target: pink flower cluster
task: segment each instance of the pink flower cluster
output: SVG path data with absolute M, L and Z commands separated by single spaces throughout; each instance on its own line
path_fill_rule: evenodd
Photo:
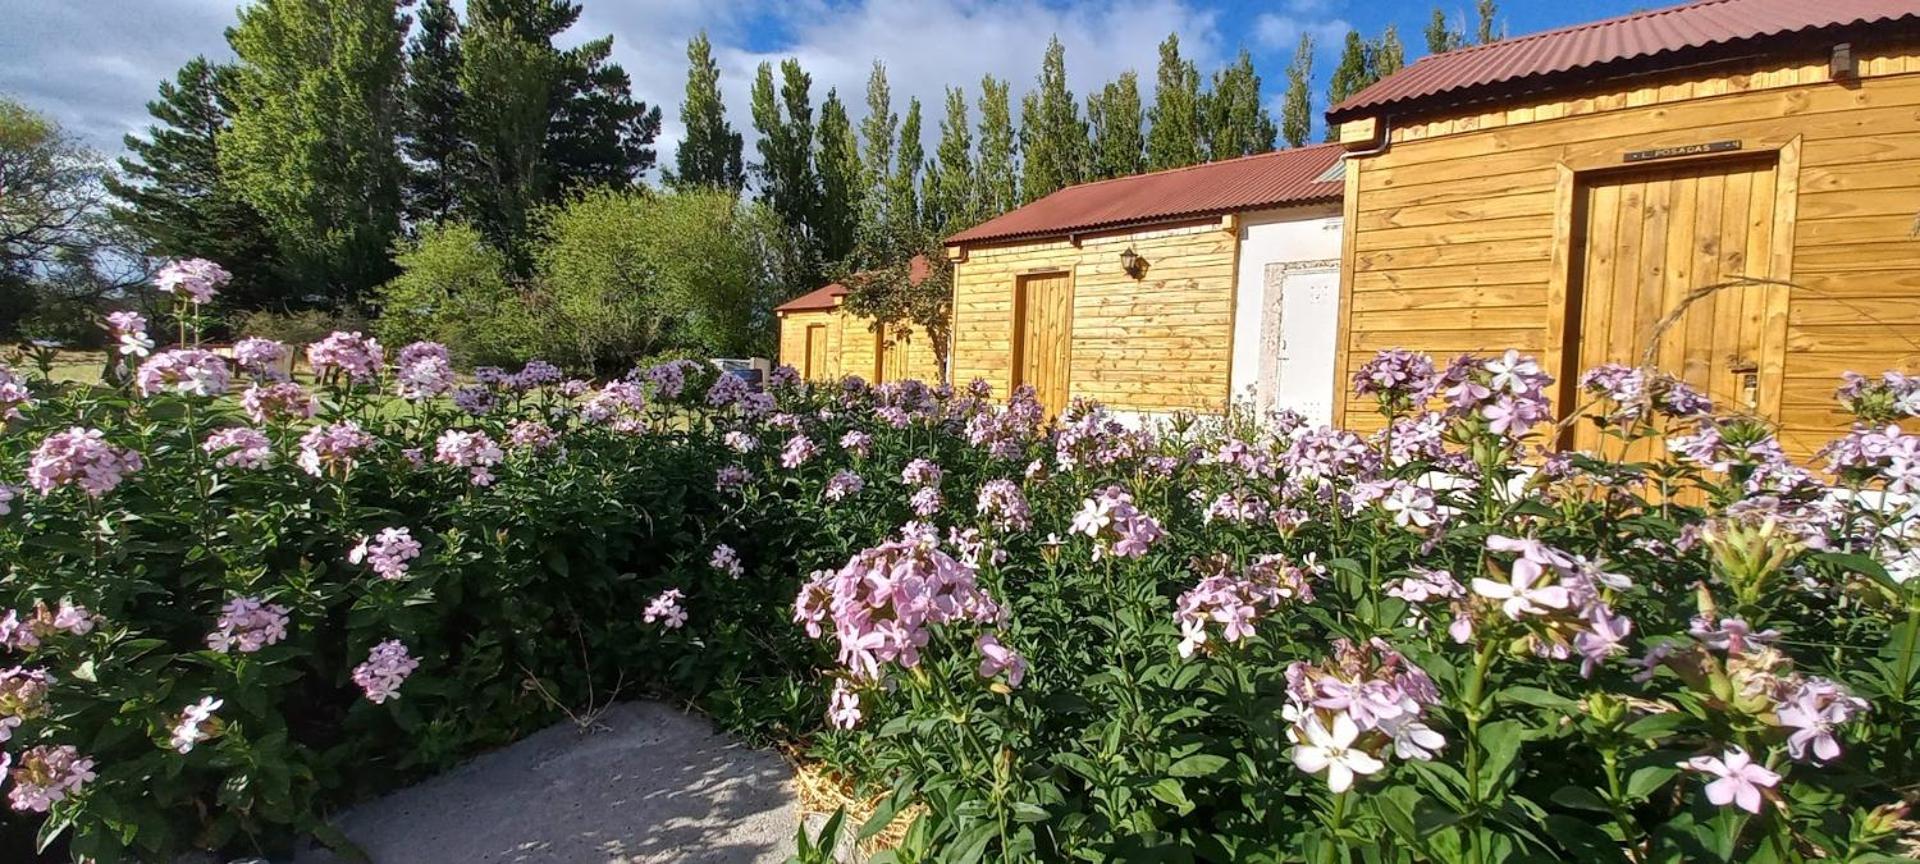
M 1432 392 L 1436 382 L 1434 362 L 1427 355 L 1403 349 L 1381 350 L 1352 375 L 1353 390 L 1357 395 L 1373 397 L 1380 401 L 1386 413 L 1398 413 L 1426 400 Z
M 225 703 L 221 700 L 208 696 L 187 707 L 176 721 L 171 730 L 170 745 L 175 751 L 183 755 L 191 752 L 197 744 L 212 737 L 217 730 L 217 722 L 214 715 Z
M 1843 373 L 1843 385 L 1835 394 L 1848 412 L 1870 424 L 1886 423 L 1902 417 L 1920 417 L 1920 377 L 1888 370 L 1877 380 L 1852 372 Z
M 10 772 L 14 787 L 8 792 L 11 808 L 17 812 L 46 813 L 55 804 L 76 793 L 96 777 L 93 760 L 81 756 L 76 748 L 70 745 L 38 745 L 25 751 Z M 5 770 L 5 763 L 0 761 L 0 771 Z
M 135 375 L 136 386 L 141 395 L 150 397 L 162 393 L 171 393 L 187 396 L 210 397 L 224 395 L 229 388 L 230 376 L 226 361 L 212 352 L 202 349 L 192 348 L 172 350 L 153 355 L 140 366 Z
M 1204 570 L 1201 580 L 1178 598 L 1174 616 L 1182 631 L 1182 639 L 1177 649 L 1183 658 L 1189 658 L 1209 640 L 1208 624 L 1219 624 L 1221 637 L 1228 643 L 1237 643 L 1254 634 L 1255 626 L 1262 617 L 1289 602 L 1310 603 L 1314 598 L 1309 572 L 1280 555 L 1261 555 L 1243 569 L 1237 569 L 1228 555 L 1222 553 L 1196 563 Z
M 810 438 L 803 434 L 795 434 L 786 442 L 781 451 L 780 462 L 782 467 L 791 470 L 799 467 L 812 459 L 818 453 L 818 448 Z
M 45 716 L 49 710 L 47 699 L 51 681 L 50 676 L 43 670 L 16 667 L 0 671 L 0 744 L 9 741 L 17 729 L 26 721 Z
M 1464 356 L 1456 359 L 1435 383 L 1436 393 L 1445 399 L 1447 416 L 1484 424 L 1486 430 L 1510 442 L 1522 438 L 1539 424 L 1551 419 L 1552 411 L 1547 389 L 1554 381 L 1531 357 L 1509 349 L 1499 357 L 1487 358 Z
M 941 484 L 944 474 L 943 470 L 935 463 L 925 458 L 915 458 L 904 467 L 901 474 L 901 482 L 909 486 L 920 487 L 937 487 Z
M 642 387 L 630 381 L 611 381 L 587 398 L 581 408 L 580 416 L 586 422 L 592 424 L 611 424 L 615 430 L 624 433 L 641 431 L 645 427 L 642 415 L 646 402 Z
M 1576 651 L 1582 656 L 1582 676 L 1587 677 L 1608 658 L 1626 651 L 1624 642 L 1633 627 L 1630 619 L 1616 614 L 1602 596 L 1605 590 L 1623 590 L 1632 586 L 1625 577 L 1605 571 L 1596 564 L 1545 545 L 1534 539 L 1494 535 L 1485 540 L 1488 551 L 1518 555 L 1509 567 L 1507 582 L 1477 576 L 1470 584 L 1472 593 L 1486 609 L 1494 604 L 1506 619 L 1526 624 L 1526 644 L 1539 656 L 1566 660 Z M 1467 615 L 1457 615 L 1451 631 L 1456 641 L 1470 640 L 1475 624 Z
M 144 358 L 150 354 L 156 343 L 147 333 L 148 323 L 144 316 L 132 311 L 117 311 L 106 315 L 109 334 L 117 346 L 117 353 L 123 356 Z
M 56 608 L 50 608 L 42 601 L 36 601 L 33 612 L 23 619 L 16 610 L 8 610 L 0 619 L 0 647 L 25 652 L 33 651 L 46 641 L 61 633 L 79 636 L 91 634 L 101 619 L 84 607 L 63 599 Z
M 126 476 L 141 469 L 144 464 L 140 454 L 131 449 L 116 447 L 106 441 L 104 432 L 77 426 L 47 437 L 34 452 L 27 473 L 28 484 L 45 497 L 63 485 L 75 485 L 91 498 L 100 498 L 120 484 Z
M 1158 521 L 1136 508 L 1131 494 L 1116 486 L 1109 486 L 1094 497 L 1083 500 L 1082 507 L 1073 519 L 1070 532 L 1094 538 L 1093 560 L 1097 561 L 1108 555 L 1125 558 L 1143 556 L 1153 544 L 1167 536 Z
M 455 373 L 449 351 L 444 345 L 433 342 L 416 342 L 403 347 L 396 358 L 396 385 L 398 393 L 403 399 L 418 401 L 436 397 L 450 390 L 455 382 Z
M 384 363 L 384 351 L 377 340 L 357 332 L 335 331 L 320 341 L 307 346 L 308 363 L 316 377 L 324 377 L 335 371 L 342 372 L 351 382 L 360 383 L 377 377 Z
M 348 420 L 328 425 L 318 425 L 309 430 L 300 440 L 300 452 L 295 462 L 307 473 L 317 478 L 332 474 L 343 475 L 351 471 L 357 463 L 357 455 L 378 443 L 354 421 Z
M 867 458 L 870 453 L 872 439 L 869 434 L 858 430 L 853 430 L 844 434 L 839 441 L 839 447 L 855 458 Z
M 353 565 L 368 564 L 381 579 L 395 581 L 405 578 L 409 569 L 408 562 L 418 557 L 422 550 L 421 544 L 411 536 L 410 529 L 403 527 L 387 527 L 372 536 L 363 538 L 359 544 L 349 551 L 347 561 Z
M 205 638 L 210 650 L 221 653 L 255 653 L 286 638 L 290 621 L 289 610 L 282 605 L 267 603 L 255 597 L 236 597 L 227 602 L 216 622 L 216 629 Z
M 406 645 L 398 640 L 386 640 L 374 646 L 365 662 L 355 667 L 351 676 L 354 683 L 362 689 L 367 699 L 374 704 L 382 704 L 390 699 L 399 699 L 399 689 L 405 681 L 420 665 L 418 660 L 410 656 Z
M 937 536 L 930 527 L 909 525 L 899 538 L 856 553 L 839 571 L 818 571 L 803 585 L 795 601 L 794 618 L 814 638 L 821 637 L 829 621 L 839 646 L 838 661 L 857 681 L 879 682 L 888 663 L 911 669 L 919 664 L 921 649 L 929 642 L 931 627 L 953 624 L 997 625 L 1003 615 L 1000 607 L 979 587 L 974 569 L 940 550 Z
M 744 567 L 740 560 L 736 551 L 730 546 L 726 544 L 719 544 L 712 551 L 709 561 L 710 566 L 732 578 L 739 579 L 744 573 Z
M 685 388 L 688 375 L 702 370 L 699 363 L 689 360 L 678 360 L 655 365 L 645 370 L 641 376 L 653 389 L 655 397 L 664 401 L 674 400 L 681 396 Z
M 25 380 L 6 364 L 0 362 L 0 420 L 11 420 L 20 417 L 20 408 L 29 407 L 35 402 Z
M 232 279 L 231 274 L 217 263 L 203 258 L 193 258 L 168 263 L 161 268 L 153 280 L 154 285 L 162 291 L 196 304 L 206 304 Z
M 259 431 L 249 427 L 232 427 L 212 432 L 203 443 L 202 448 L 208 455 L 216 457 L 216 463 L 222 467 L 249 469 L 265 468 L 273 460 L 270 440 Z
M 1030 507 L 1018 484 L 1004 478 L 999 478 L 982 483 L 977 495 L 976 512 L 995 528 L 1003 532 L 1027 531 L 1031 526 L 1031 512 Z
M 537 453 L 558 447 L 561 434 L 551 426 L 535 420 L 518 420 L 510 427 L 508 435 L 508 446 L 513 449 Z M 562 449 L 561 456 L 566 452 Z
M 489 469 L 502 461 L 504 454 L 500 447 L 484 431 L 446 430 L 436 440 L 435 462 L 468 469 L 470 481 L 473 485 L 483 487 L 491 485 L 495 478 Z
M 275 340 L 257 337 L 248 337 L 240 340 L 233 346 L 233 358 L 237 366 L 244 372 L 261 381 L 287 381 L 288 374 L 282 367 L 286 365 L 290 354 L 289 346 Z
M 1628 426 L 1650 419 L 1657 413 L 1680 418 L 1698 417 L 1712 412 L 1711 402 L 1695 388 L 1668 374 L 1619 364 L 1606 364 L 1588 370 L 1581 375 L 1578 386 L 1590 396 L 1612 404 L 1599 418 L 1603 425 Z
M 241 398 L 242 409 L 255 423 L 310 419 L 317 413 L 318 404 L 316 399 L 305 387 L 291 381 L 266 384 L 254 384 L 244 391 Z
M 1445 745 L 1446 739 L 1424 722 L 1425 709 L 1440 702 L 1440 693 L 1426 673 L 1385 642 L 1377 638 L 1358 644 L 1345 639 L 1335 641 L 1333 656 L 1316 666 L 1297 661 L 1287 666 L 1288 704 L 1282 714 L 1292 723 L 1286 735 L 1293 744 L 1292 759 L 1297 768 L 1308 774 L 1325 774 L 1331 792 L 1345 792 L 1358 778 L 1383 771 L 1388 751 L 1402 759 L 1431 760 Z
M 652 599 L 643 612 L 642 619 L 644 623 L 660 622 L 663 628 L 670 630 L 679 629 L 685 625 L 688 615 L 682 603 L 685 598 L 683 591 L 676 588 L 666 590 Z
M 827 501 L 836 503 L 857 494 L 864 489 L 865 481 L 860 475 L 849 470 L 842 469 L 836 472 L 829 480 L 823 492 L 823 498 Z

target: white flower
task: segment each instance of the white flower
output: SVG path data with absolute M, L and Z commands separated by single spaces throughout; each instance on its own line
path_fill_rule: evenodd
M 1356 775 L 1370 775 L 1384 769 L 1384 763 L 1364 751 L 1351 748 L 1360 731 L 1353 719 L 1344 713 L 1334 714 L 1332 729 L 1327 728 L 1316 712 L 1307 716 L 1304 723 L 1294 726 L 1306 740 L 1292 748 L 1292 759 L 1297 768 L 1310 775 L 1326 772 L 1329 789 L 1337 794 L 1352 787 Z
M 1511 619 L 1519 620 L 1526 615 L 1542 615 L 1553 609 L 1566 609 L 1570 603 L 1570 596 L 1565 588 L 1557 585 L 1533 588 L 1529 572 L 1538 573 L 1538 567 L 1530 568 L 1522 566 L 1530 562 L 1523 559 L 1515 563 L 1508 583 L 1501 583 L 1482 577 L 1475 578 L 1472 582 L 1473 591 L 1480 596 L 1501 601 L 1504 613 Z
M 1380 724 L 1381 730 L 1391 735 L 1396 756 L 1403 759 L 1431 760 L 1436 752 L 1444 748 L 1446 741 L 1442 735 L 1418 720 L 1415 714 L 1409 713 L 1393 718 L 1383 718 Z
M 186 708 L 179 721 L 172 730 L 171 745 L 178 753 L 185 754 L 191 752 L 197 743 L 208 738 L 209 734 L 203 727 L 213 719 L 213 713 L 223 706 L 223 701 L 209 697 L 203 697 L 199 702 Z

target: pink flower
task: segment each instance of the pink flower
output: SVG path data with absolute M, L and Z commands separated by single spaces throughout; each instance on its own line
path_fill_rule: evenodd
M 12 511 L 12 502 L 20 495 L 20 490 L 16 487 L 0 483 L 0 516 L 10 515 Z
M 619 418 L 636 424 L 646 403 L 644 392 L 639 384 L 628 381 L 612 381 L 586 399 L 581 410 L 581 418 L 590 424 L 601 424 Z
M 839 729 L 852 729 L 857 727 L 863 716 L 858 695 L 849 686 L 845 679 L 837 679 L 832 691 L 828 715 L 830 724 Z
M 241 400 L 243 411 L 256 423 L 275 421 L 311 419 L 318 410 L 317 400 L 308 390 L 299 384 L 290 382 L 267 384 L 254 384 L 243 392 Z
M 228 601 L 216 622 L 216 630 L 207 636 L 206 642 L 210 650 L 222 653 L 237 651 L 241 653 L 255 653 L 286 638 L 289 624 L 289 610 L 281 605 L 264 603 L 261 599 L 250 597 L 239 597 Z
M 1590 677 L 1595 669 L 1609 657 L 1625 652 L 1624 640 L 1632 630 L 1632 622 L 1624 616 L 1615 615 L 1605 603 L 1595 603 L 1590 609 L 1586 628 L 1574 637 L 1574 647 L 1582 656 L 1581 674 L 1583 678 Z
M 840 448 L 858 458 L 864 458 L 868 456 L 871 448 L 871 436 L 864 432 L 854 430 L 844 434 L 839 441 Z
M 643 612 L 643 623 L 654 623 L 658 620 L 664 628 L 670 630 L 682 628 L 688 619 L 688 615 L 681 603 L 685 595 L 678 589 L 667 589 L 652 600 Z
M 18 812 L 46 813 L 52 805 L 65 799 L 95 778 L 94 760 L 81 757 L 77 749 L 69 745 L 38 745 L 21 754 L 18 764 L 12 770 L 13 787 L 8 794 L 12 809 Z
M 1002 478 L 988 481 L 980 486 L 975 510 L 995 528 L 1003 532 L 1026 531 L 1031 527 L 1031 512 L 1029 504 L 1017 484 L 1010 480 Z
M 538 453 L 556 447 L 560 439 L 560 433 L 550 426 L 535 420 L 521 420 L 516 422 L 509 428 L 508 445 L 512 449 Z M 565 456 L 565 451 L 561 450 L 561 455 Z
M 1801 684 L 1776 710 L 1781 726 L 1794 730 L 1787 740 L 1788 750 L 1793 759 L 1818 763 L 1829 762 L 1841 756 L 1842 750 L 1834 732 L 1868 707 L 1866 700 L 1851 696 L 1837 683 L 1822 678 L 1810 678 Z
M 919 650 L 931 640 L 931 627 L 962 624 L 990 625 L 1000 621 L 1002 609 L 979 587 L 974 568 L 938 549 L 938 537 L 930 526 L 911 524 L 903 529 L 901 538 L 861 551 L 837 571 L 818 571 L 810 577 L 795 600 L 794 620 L 815 636 L 823 631 L 821 625 L 830 618 L 839 649 L 839 663 L 859 680 L 877 680 L 888 663 L 911 669 L 919 664 Z
M 106 442 L 103 431 L 75 426 L 66 431 L 49 435 L 35 451 L 27 473 L 28 483 L 44 497 L 63 485 L 76 485 L 89 497 L 98 499 L 121 483 L 126 476 L 143 468 L 142 457 L 134 450 L 115 447 Z
M 155 342 L 146 332 L 148 324 L 144 316 L 132 311 L 118 311 L 106 315 L 110 336 L 116 341 L 118 353 L 124 356 L 147 357 L 155 346 Z
M 0 670 L 0 744 L 10 740 L 14 733 L 25 721 L 45 716 L 49 708 L 47 700 L 51 679 L 45 671 L 36 669 L 31 670 L 17 666 L 10 669 Z
M 162 291 L 196 304 L 207 304 L 231 279 L 231 274 L 215 262 L 202 258 L 194 258 L 170 262 L 162 267 L 152 283 Z
M 944 474 L 943 470 L 929 459 L 917 458 L 908 463 L 902 471 L 901 478 L 902 483 L 910 486 L 927 487 L 937 487 L 941 484 Z
M 384 362 L 384 350 L 375 339 L 363 336 L 358 332 L 335 331 L 319 342 L 309 345 L 307 351 L 309 364 L 316 377 L 322 377 L 335 370 L 342 372 L 354 383 L 370 380 L 378 375 Z
M 481 431 L 449 430 L 440 435 L 436 442 L 435 462 L 469 469 L 471 483 L 476 486 L 489 486 L 494 479 L 489 469 L 503 460 L 504 453 L 486 433 Z
M 736 579 L 740 578 L 744 572 L 744 568 L 735 550 L 727 544 L 719 544 L 713 549 L 709 563 L 713 568 Z
M 1093 560 L 1099 560 L 1109 553 L 1119 557 L 1141 557 L 1153 543 L 1166 536 L 1158 521 L 1135 508 L 1131 495 L 1117 486 L 1109 486 L 1093 498 L 1083 500 L 1082 508 L 1072 522 L 1071 531 L 1094 538 Z
M 916 516 L 925 519 L 938 512 L 943 503 L 943 498 L 938 488 L 932 487 L 923 487 L 918 489 L 910 496 L 909 507 Z
M 1304 722 L 1289 728 L 1289 737 L 1296 740 L 1290 756 L 1296 767 L 1308 774 L 1326 773 L 1329 790 L 1337 794 L 1352 787 L 1356 777 L 1374 774 L 1384 769 L 1385 764 L 1368 752 L 1354 746 L 1361 730 L 1351 717 L 1343 713 L 1335 713 L 1329 725 L 1317 714 L 1308 714 Z
M 782 450 L 780 461 L 782 467 L 791 470 L 799 467 L 812 459 L 818 449 L 812 440 L 803 434 L 796 434 L 787 441 Z M 724 381 L 732 376 L 721 376 Z
M 160 353 L 148 358 L 135 373 L 136 386 L 141 395 L 150 397 L 160 393 L 170 392 L 178 395 L 208 397 L 224 395 L 229 388 L 230 378 L 226 361 L 212 352 L 201 349 L 178 349 Z
M 356 422 L 349 420 L 333 424 L 314 427 L 301 438 L 297 464 L 308 474 L 318 477 L 334 474 L 345 475 L 357 464 L 357 454 L 375 445 L 377 439 L 364 431 Z
M 208 436 L 201 447 L 208 455 L 216 457 L 217 465 L 230 468 L 257 469 L 267 466 L 272 460 L 271 445 L 266 436 L 257 430 L 247 427 L 234 427 L 216 431 Z
M 11 420 L 20 416 L 20 409 L 34 404 L 34 400 L 25 380 L 4 363 L 0 363 L 0 420 Z
M 197 703 L 186 708 L 176 722 L 171 731 L 170 745 L 180 754 L 190 753 L 198 743 L 212 737 L 216 727 L 214 713 L 224 705 L 223 701 L 209 696 L 201 698 Z
M 260 380 L 271 381 L 285 381 L 288 375 L 282 368 L 287 362 L 291 352 L 288 346 L 275 340 L 257 337 L 249 337 L 240 340 L 233 346 L 233 359 L 240 369 Z
M 419 666 L 419 661 L 409 656 L 407 647 L 398 640 L 389 640 L 377 644 L 370 652 L 368 659 L 353 670 L 352 677 L 353 682 L 362 688 L 367 699 L 374 704 L 381 704 L 390 699 L 399 699 L 398 689 Z
M 1701 756 L 1691 758 L 1679 764 L 1682 768 L 1715 776 L 1705 787 L 1708 800 L 1719 807 L 1731 803 L 1751 813 L 1759 814 L 1764 790 L 1776 786 L 1781 779 L 1780 775 L 1752 761 L 1744 749 L 1736 746 L 1728 749 L 1721 757 Z
M 415 342 L 402 348 L 396 360 L 396 383 L 399 395 L 404 399 L 418 401 L 439 396 L 452 388 L 455 382 L 455 375 L 448 349 L 443 345 L 433 342 Z
M 865 482 L 857 473 L 843 469 L 835 473 L 829 480 L 823 493 L 823 497 L 829 502 L 838 502 L 857 494 L 864 489 Z
M 411 537 L 410 530 L 404 527 L 388 527 L 371 537 L 364 538 L 347 556 L 349 563 L 357 565 L 367 563 L 383 580 L 396 581 L 405 578 L 409 569 L 407 562 L 420 556 L 422 545 Z
M 730 449 L 737 453 L 744 454 L 749 453 L 757 449 L 759 442 L 757 438 L 741 430 L 729 430 L 723 437 L 723 443 Z
M 978 673 L 981 678 L 992 678 L 1004 672 L 1009 687 L 1018 688 L 1024 679 L 1028 666 L 1027 661 L 1016 652 L 1000 643 L 996 636 L 990 633 L 982 633 L 975 639 L 975 647 L 981 657 Z

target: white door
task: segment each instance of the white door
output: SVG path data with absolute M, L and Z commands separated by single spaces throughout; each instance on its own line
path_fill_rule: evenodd
M 1297 411 L 1313 424 L 1331 423 L 1335 382 L 1335 351 L 1338 322 L 1339 273 L 1335 268 L 1287 271 L 1274 285 L 1280 297 L 1267 308 L 1277 311 L 1277 338 L 1272 362 L 1272 385 L 1261 389 L 1265 407 Z

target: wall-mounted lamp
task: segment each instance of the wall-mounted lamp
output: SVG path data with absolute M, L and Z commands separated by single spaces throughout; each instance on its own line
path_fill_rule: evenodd
M 1120 259 L 1123 269 L 1127 274 L 1136 279 L 1142 278 L 1148 263 L 1129 246 L 1120 255 Z

